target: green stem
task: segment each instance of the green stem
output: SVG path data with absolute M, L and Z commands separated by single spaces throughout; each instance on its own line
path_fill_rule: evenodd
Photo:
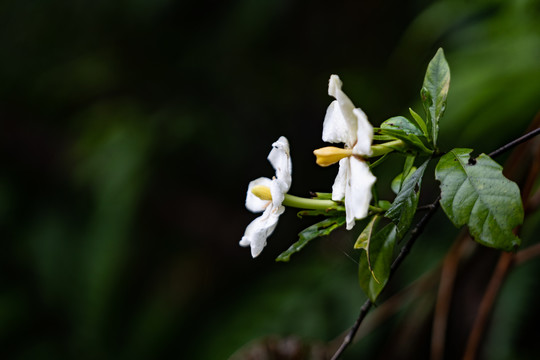
M 372 145 L 371 149 L 373 154 L 369 156 L 370 158 L 375 157 L 381 156 L 385 154 L 389 153 L 395 150 L 406 149 L 407 145 L 401 140 L 395 140 L 380 144 Z
M 285 194 L 284 200 L 282 204 L 285 206 L 303 209 L 316 210 L 339 209 L 339 208 L 343 209 L 342 205 L 332 200 L 326 200 L 306 198 L 296 196 L 288 194 Z M 369 205 L 369 210 L 377 213 L 381 213 L 385 211 L 381 208 Z
M 331 200 L 325 200 L 305 198 L 300 197 L 288 194 L 285 194 L 285 198 L 282 205 L 292 207 L 303 209 L 318 210 L 325 210 L 331 208 L 338 208 L 339 204 Z

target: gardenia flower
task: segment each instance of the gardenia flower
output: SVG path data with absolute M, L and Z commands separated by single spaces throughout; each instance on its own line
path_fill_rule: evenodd
M 269 154 L 268 159 L 276 171 L 276 176 L 272 179 L 262 177 L 250 182 L 248 188 L 246 200 L 246 208 L 253 212 L 264 212 L 261 216 L 252 221 L 247 227 L 243 236 L 239 244 L 244 247 L 251 246 L 251 253 L 254 258 L 259 255 L 266 245 L 266 240 L 273 232 L 277 224 L 280 215 L 284 212 L 285 208 L 282 204 L 285 196 L 291 185 L 292 179 L 291 175 L 292 169 L 288 140 L 282 136 L 276 142 L 272 144 L 273 148 Z
M 363 157 L 371 155 L 371 147 L 373 136 L 373 129 L 364 112 L 360 108 L 355 108 L 352 102 L 341 89 L 342 83 L 337 75 L 331 75 L 329 82 L 328 94 L 336 99 L 329 105 L 323 124 L 323 134 L 322 139 L 326 142 L 345 144 L 345 148 L 327 147 L 315 150 L 314 153 L 317 157 L 317 163 L 321 166 L 328 166 L 339 161 L 339 171 L 332 188 L 332 200 L 337 201 L 345 200 L 347 230 L 352 229 L 355 223 L 355 219 L 362 219 L 367 216 L 371 199 L 371 188 L 376 180 Z

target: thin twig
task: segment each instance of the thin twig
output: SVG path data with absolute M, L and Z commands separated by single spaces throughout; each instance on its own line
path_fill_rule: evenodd
M 539 134 L 540 134 L 540 128 L 538 128 L 526 134 L 497 149 L 489 154 L 488 155 L 493 158 L 507 151 L 511 148 L 520 144 L 530 139 Z
M 409 252 L 417 238 L 421 235 L 427 223 L 437 210 L 439 206 L 440 194 L 431 205 L 430 211 L 426 213 L 411 232 L 411 235 L 408 241 L 402 248 L 399 254 L 393 262 L 391 266 L 388 281 L 389 281 L 393 274 L 403 261 Z M 339 358 L 352 341 L 362 322 L 372 305 L 371 301 L 368 299 L 361 308 L 359 316 L 348 333 L 345 337 L 341 345 L 331 359 L 335 360 Z
M 429 205 L 430 209 L 422 218 L 411 232 L 411 236 L 407 242 L 402 248 L 399 254 L 394 260 L 391 266 L 388 281 L 390 280 L 392 276 L 410 251 L 416 240 L 421 234 L 425 227 L 440 205 L 441 194 L 440 193 L 433 203 Z M 369 311 L 372 305 L 371 301 L 368 299 L 362 306 L 358 317 L 336 352 L 332 357 L 331 360 L 337 360 L 351 343 L 362 322 Z M 539 134 L 540 134 L 540 128 L 538 128 L 518 138 L 488 154 L 488 156 L 493 158 L 526 141 Z

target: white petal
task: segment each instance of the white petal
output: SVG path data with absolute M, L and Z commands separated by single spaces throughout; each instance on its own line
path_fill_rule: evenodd
M 273 149 L 271 151 L 268 156 L 268 159 L 274 168 L 276 172 L 276 177 L 282 181 L 287 187 L 286 192 L 290 188 L 292 181 L 292 164 L 290 154 L 289 143 L 287 139 L 282 135 L 277 141 L 272 144 Z
M 353 112 L 354 108 L 354 104 L 341 89 L 342 83 L 337 75 L 332 75 L 330 78 L 328 91 L 329 95 L 334 97 L 336 100 L 331 103 L 327 110 L 323 125 L 323 141 L 335 143 L 345 143 L 348 147 L 352 147 L 356 141 L 357 129 L 357 118 Z
M 345 158 L 340 160 L 339 165 L 339 170 L 332 187 L 332 200 L 337 201 L 342 201 L 346 194 L 346 189 L 348 181 L 350 174 L 350 163 L 349 158 Z
M 238 244 L 245 247 L 249 245 L 251 248 L 252 257 L 256 257 L 261 253 L 267 242 L 267 238 L 272 234 L 277 224 L 280 215 L 284 212 L 285 208 L 283 207 L 274 207 L 270 204 L 266 209 L 262 215 L 251 222 L 247 227 L 244 235 Z
M 369 122 L 366 115 L 361 109 L 358 108 L 353 110 L 353 112 L 357 119 L 358 128 L 357 129 L 357 142 L 353 149 L 353 153 L 357 155 L 371 155 L 371 148 L 373 136 L 373 127 Z
M 257 179 L 250 182 L 248 187 L 245 204 L 247 209 L 255 213 L 264 211 L 271 202 L 268 200 L 263 200 L 258 197 L 251 192 L 252 188 L 259 185 L 266 186 L 271 188 L 272 184 L 272 180 L 268 178 L 262 177 Z
M 367 216 L 369 209 L 369 205 L 372 197 L 371 189 L 377 178 L 370 172 L 369 167 L 365 162 L 354 157 L 350 157 L 350 175 L 346 190 L 345 199 L 347 230 L 352 229 L 355 223 L 355 219 L 362 219 Z
M 274 207 L 278 207 L 281 206 L 284 199 L 285 195 L 289 188 L 290 187 L 278 178 L 273 180 L 270 186 L 270 190 L 272 197 L 272 203 Z

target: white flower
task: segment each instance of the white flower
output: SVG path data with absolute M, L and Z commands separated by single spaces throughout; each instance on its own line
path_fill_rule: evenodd
M 337 201 L 345 200 L 347 230 L 352 229 L 355 223 L 355 219 L 361 219 L 367 216 L 371 199 L 371 187 L 376 181 L 363 157 L 371 155 L 371 147 L 373 136 L 373 129 L 364 112 L 360 108 L 355 108 L 352 102 L 341 89 L 342 83 L 337 75 L 331 75 L 329 82 L 328 94 L 336 99 L 329 105 L 323 124 L 323 140 L 327 142 L 345 144 L 345 149 L 330 147 L 319 149 L 314 152 L 317 157 L 317 163 L 322 166 L 327 166 L 339 161 L 339 170 L 332 189 L 332 200 Z
M 246 228 L 245 233 L 240 242 L 240 245 L 245 247 L 250 246 L 252 257 L 258 256 L 266 245 L 266 240 L 273 232 L 277 224 L 280 215 L 284 212 L 285 208 L 282 204 L 285 196 L 291 185 L 292 179 L 291 175 L 292 169 L 288 140 L 282 136 L 276 142 L 272 144 L 273 148 L 269 154 L 268 159 L 276 171 L 276 176 L 272 179 L 261 177 L 249 183 L 246 200 L 246 208 L 253 212 L 264 212 L 261 216 L 252 221 Z

